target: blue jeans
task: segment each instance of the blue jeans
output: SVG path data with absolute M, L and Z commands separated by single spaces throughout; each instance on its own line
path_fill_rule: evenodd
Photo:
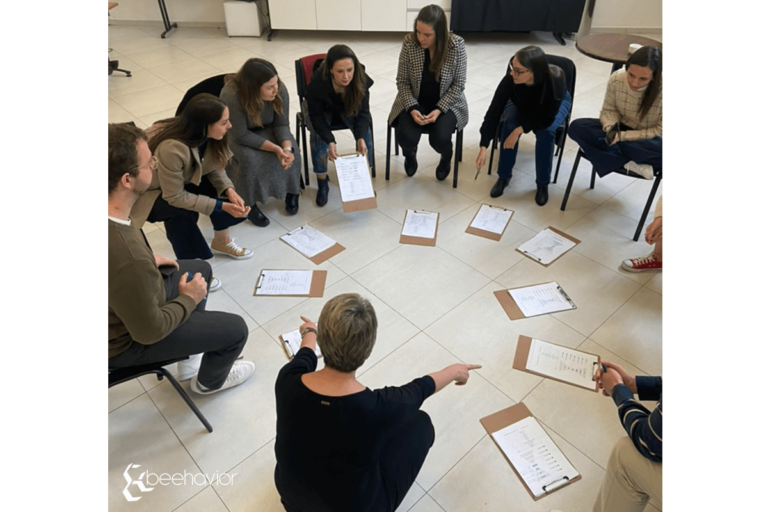
M 646 164 L 651 165 L 656 173 L 661 172 L 662 168 L 662 155 L 663 141 L 661 136 L 650 139 L 622 142 L 609 146 L 604 142 L 605 134 L 599 119 L 582 118 L 573 121 L 570 126 L 568 134 L 581 148 L 599 176 L 603 177 L 612 172 L 623 168 L 627 162 L 632 161 L 638 164 Z M 622 124 L 620 130 L 631 130 L 632 128 Z
M 554 149 L 556 129 L 564 123 L 573 102 L 568 91 L 561 102 L 559 110 L 552 124 L 545 129 L 533 130 L 536 137 L 535 153 L 536 177 L 536 185 L 548 185 L 550 180 Z M 500 142 L 501 146 L 512 131 L 521 125 L 517 107 L 509 101 L 502 115 L 503 124 Z M 499 178 L 510 178 L 516 159 L 519 143 L 519 139 L 513 149 L 500 149 L 498 173 Z
M 308 124 L 310 133 L 310 149 L 313 169 L 316 174 L 327 174 L 327 166 L 329 146 L 315 132 L 310 121 Z M 367 149 L 368 162 L 371 169 L 374 164 L 374 154 L 372 150 L 371 128 L 369 126 L 365 134 L 364 139 Z

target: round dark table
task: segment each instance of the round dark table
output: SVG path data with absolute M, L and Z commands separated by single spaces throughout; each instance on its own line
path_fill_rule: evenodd
M 610 62 L 614 64 L 612 72 L 622 67 L 626 62 L 629 57 L 629 53 L 628 49 L 630 44 L 639 44 L 643 46 L 656 46 L 661 49 L 663 44 L 658 41 L 645 37 L 629 34 L 607 33 L 597 33 L 584 36 L 580 38 L 576 41 L 576 47 L 578 51 L 590 57 L 601 61 Z

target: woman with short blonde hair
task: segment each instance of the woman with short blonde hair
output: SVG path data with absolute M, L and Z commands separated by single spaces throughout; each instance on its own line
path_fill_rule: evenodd
M 435 431 L 429 416 L 420 408 L 424 400 L 450 383 L 466 384 L 470 370 L 480 367 L 476 365 L 454 364 L 401 386 L 392 386 L 371 390 L 356 380 L 355 373 L 372 353 L 376 339 L 377 321 L 374 308 L 368 300 L 355 293 L 347 293 L 332 298 L 323 306 L 318 325 L 302 317 L 302 344 L 294 359 L 280 370 L 275 386 L 277 422 L 275 483 L 287 512 L 320 512 L 345 511 L 394 512 L 412 485 L 434 441 Z M 325 362 L 324 368 L 317 370 L 316 342 L 320 346 Z

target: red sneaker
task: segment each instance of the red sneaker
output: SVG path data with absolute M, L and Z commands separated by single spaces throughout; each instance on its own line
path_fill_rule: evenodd
M 641 272 L 655 270 L 662 270 L 662 261 L 658 261 L 652 253 L 644 257 L 624 260 L 621 265 L 622 269 L 631 272 Z

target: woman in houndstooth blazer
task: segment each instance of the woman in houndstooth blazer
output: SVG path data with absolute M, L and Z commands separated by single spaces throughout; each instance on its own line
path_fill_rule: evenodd
M 429 5 L 421 9 L 414 23 L 414 31 L 405 37 L 400 55 L 396 82 L 398 92 L 387 122 L 395 127 L 397 143 L 401 146 L 405 160 L 405 169 L 408 176 L 413 176 L 417 169 L 416 151 L 422 133 L 428 133 L 430 146 L 442 156 L 436 170 L 437 180 L 444 180 L 449 174 L 452 155 L 451 137 L 454 130 L 464 128 L 468 122 L 468 107 L 464 91 L 467 61 L 464 40 L 459 36 L 449 32 L 445 13 L 439 6 Z

